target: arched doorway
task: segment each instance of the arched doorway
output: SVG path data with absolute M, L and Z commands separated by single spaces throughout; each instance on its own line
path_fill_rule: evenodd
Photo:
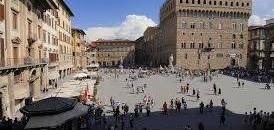
M 234 67 L 236 66 L 236 60 L 235 59 L 231 59 L 231 66 Z

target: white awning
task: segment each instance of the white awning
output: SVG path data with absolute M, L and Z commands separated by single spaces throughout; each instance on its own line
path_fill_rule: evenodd
M 58 79 L 59 77 L 59 73 L 56 71 L 52 71 L 54 72 L 49 72 L 48 77 L 49 81 L 50 80 Z
M 98 68 L 99 66 L 99 64 L 92 64 L 87 67 L 94 68 Z

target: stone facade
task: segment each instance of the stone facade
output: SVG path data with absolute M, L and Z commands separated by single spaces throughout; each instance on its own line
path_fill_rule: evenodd
M 251 14 L 252 2 L 251 0 L 240 0 L 242 1 L 228 0 L 224 1 L 220 0 L 168 0 L 162 5 L 160 12 L 160 23 L 158 27 L 159 33 L 155 33 L 156 39 L 148 40 L 153 42 L 157 41 L 153 47 L 156 52 L 156 58 L 152 58 L 152 65 L 156 66 L 163 65 L 168 65 L 168 60 L 171 55 L 173 55 L 175 60 L 173 64 L 177 66 L 186 69 L 196 70 L 219 69 L 225 68 L 230 66 L 237 67 L 235 66 L 245 67 L 247 59 L 248 29 L 248 20 Z M 143 37 L 147 37 L 145 33 Z M 149 27 L 148 30 L 152 30 Z
M 92 68 L 98 66 L 97 56 L 97 52 L 96 45 L 94 44 L 88 44 L 87 47 L 87 63 L 88 67 Z
M 0 2 L 5 5 L 4 14 L 4 24 L 0 18 L 1 24 L 0 31 L 5 33 L 1 33 L 0 37 L 4 37 L 4 40 L 1 40 L 1 50 L 4 46 L 4 51 L 1 51 L 0 82 L 0 106 L 1 114 L 10 118 L 14 118 L 19 112 L 19 108 L 25 105 L 25 100 L 27 99 L 40 100 L 41 91 L 40 90 L 46 86 L 47 80 L 47 76 L 45 67 L 48 61 L 44 58 L 43 51 L 43 45 L 42 38 L 38 35 L 42 33 L 42 30 L 38 28 L 43 26 L 42 14 L 47 10 L 56 8 L 55 7 L 52 0 L 39 0 L 33 1 L 27 0 L 23 1 L 17 0 L 5 0 Z
M 145 59 L 144 61 L 145 56 L 144 47 L 145 49 L 144 44 L 144 38 L 143 36 L 139 38 L 134 42 L 136 42 L 135 47 L 135 64 L 138 65 L 144 65 L 145 63 Z
M 74 71 L 78 71 L 82 69 L 86 69 L 87 62 L 86 49 L 87 49 L 86 42 L 84 39 L 86 34 L 85 33 L 83 30 L 74 28 L 72 30 L 72 37 L 73 55 Z
M 75 16 L 67 5 L 63 0 L 54 0 L 58 7 L 57 14 L 58 15 L 57 22 L 58 37 L 59 53 L 58 57 L 59 59 L 59 72 L 60 78 L 63 78 L 71 73 L 72 73 L 73 65 L 72 47 L 72 43 L 71 26 L 72 28 L 71 21 L 71 17 Z
M 57 7 L 56 3 L 54 3 L 56 7 L 56 8 L 48 10 L 44 13 L 43 14 L 43 18 L 42 31 L 40 31 L 42 27 L 38 27 L 38 29 L 40 32 L 41 33 L 37 36 L 42 38 L 43 46 L 43 52 L 42 52 L 44 56 L 47 60 L 48 64 L 47 63 L 46 68 L 45 72 L 48 76 L 47 82 L 46 83 L 45 88 L 41 88 L 42 92 L 43 91 L 46 89 L 53 88 L 57 87 L 57 83 L 60 77 L 58 72 L 59 64 L 58 65 L 59 60 L 59 56 L 58 37 L 57 22 L 58 18 L 57 11 Z
M 125 66 L 129 66 L 134 64 L 135 54 L 134 56 L 135 48 L 135 41 L 123 40 L 117 39 L 119 40 L 98 40 L 92 43 L 92 44 L 96 45 L 97 53 L 96 58 L 99 65 L 103 67 L 113 67 L 121 65 Z
M 271 20 L 267 20 L 267 24 L 264 26 L 253 26 L 249 27 L 249 36 L 248 55 L 248 69 L 253 70 L 262 70 L 273 71 L 274 69 L 274 19 L 269 19 Z

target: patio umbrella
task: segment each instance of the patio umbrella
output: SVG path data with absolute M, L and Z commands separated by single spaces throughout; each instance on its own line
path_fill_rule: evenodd
M 89 76 L 85 73 L 78 73 L 73 77 L 76 78 L 84 78 Z
M 73 109 L 65 112 L 53 115 L 39 116 L 30 117 L 28 122 L 26 126 L 25 125 L 25 129 L 30 129 L 55 128 L 59 126 L 61 126 L 68 121 L 74 118 L 79 118 L 79 117 L 84 115 L 88 113 L 88 106 L 83 105 L 79 103 L 75 105 Z

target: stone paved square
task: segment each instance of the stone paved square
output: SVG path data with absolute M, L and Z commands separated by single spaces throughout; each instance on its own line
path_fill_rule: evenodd
M 205 123 L 205 127 L 211 130 L 228 129 L 238 130 L 246 129 L 250 129 L 249 127 L 243 124 L 243 113 L 252 111 L 255 106 L 259 112 L 261 110 L 268 112 L 274 111 L 274 102 L 273 98 L 274 90 L 265 90 L 264 88 L 265 84 L 256 83 L 244 80 L 239 80 L 245 83 L 244 87 L 238 87 L 236 78 L 231 77 L 219 74 L 214 77 L 212 81 L 206 83 L 199 77 L 192 79 L 188 77 L 183 80 L 182 83 L 174 75 L 164 76 L 157 74 L 147 78 L 141 78 L 134 81 L 134 86 L 142 86 L 146 83 L 148 87 L 145 89 L 145 93 L 149 93 L 151 95 L 155 102 L 152 108 L 152 117 L 143 117 L 136 120 L 137 130 L 145 127 L 149 129 L 161 130 L 172 129 L 183 129 L 187 124 L 191 124 L 193 128 L 196 128 L 198 123 L 201 122 Z M 128 104 L 130 108 L 130 112 L 134 112 L 133 110 L 135 104 L 142 101 L 145 94 L 132 94 L 132 88 L 126 86 L 126 80 L 128 74 L 120 75 L 118 79 L 115 79 L 113 75 L 102 74 L 103 78 L 104 79 L 99 88 L 99 100 L 106 104 L 110 105 L 109 100 L 111 96 L 115 101 Z M 189 109 L 179 113 L 173 112 L 172 111 L 168 117 L 163 116 L 162 111 L 162 105 L 165 101 L 169 106 L 171 98 L 172 99 L 180 98 L 185 97 Z M 219 127 L 219 118 L 221 103 L 221 99 L 225 99 L 227 103 L 226 109 L 229 111 L 226 115 L 227 120 L 226 121 L 227 124 L 223 127 Z M 207 112 L 204 116 L 199 114 L 199 105 L 202 100 L 207 105 L 212 98 L 214 105 L 214 112 L 212 113 Z M 188 82 L 190 85 L 190 90 L 189 94 L 182 94 L 180 91 L 180 85 L 186 85 Z M 213 83 L 216 83 L 217 87 L 222 89 L 222 95 L 213 95 Z M 196 90 L 200 90 L 200 100 L 196 101 L 196 96 L 191 96 L 193 87 Z M 145 109 L 142 114 L 145 115 Z

